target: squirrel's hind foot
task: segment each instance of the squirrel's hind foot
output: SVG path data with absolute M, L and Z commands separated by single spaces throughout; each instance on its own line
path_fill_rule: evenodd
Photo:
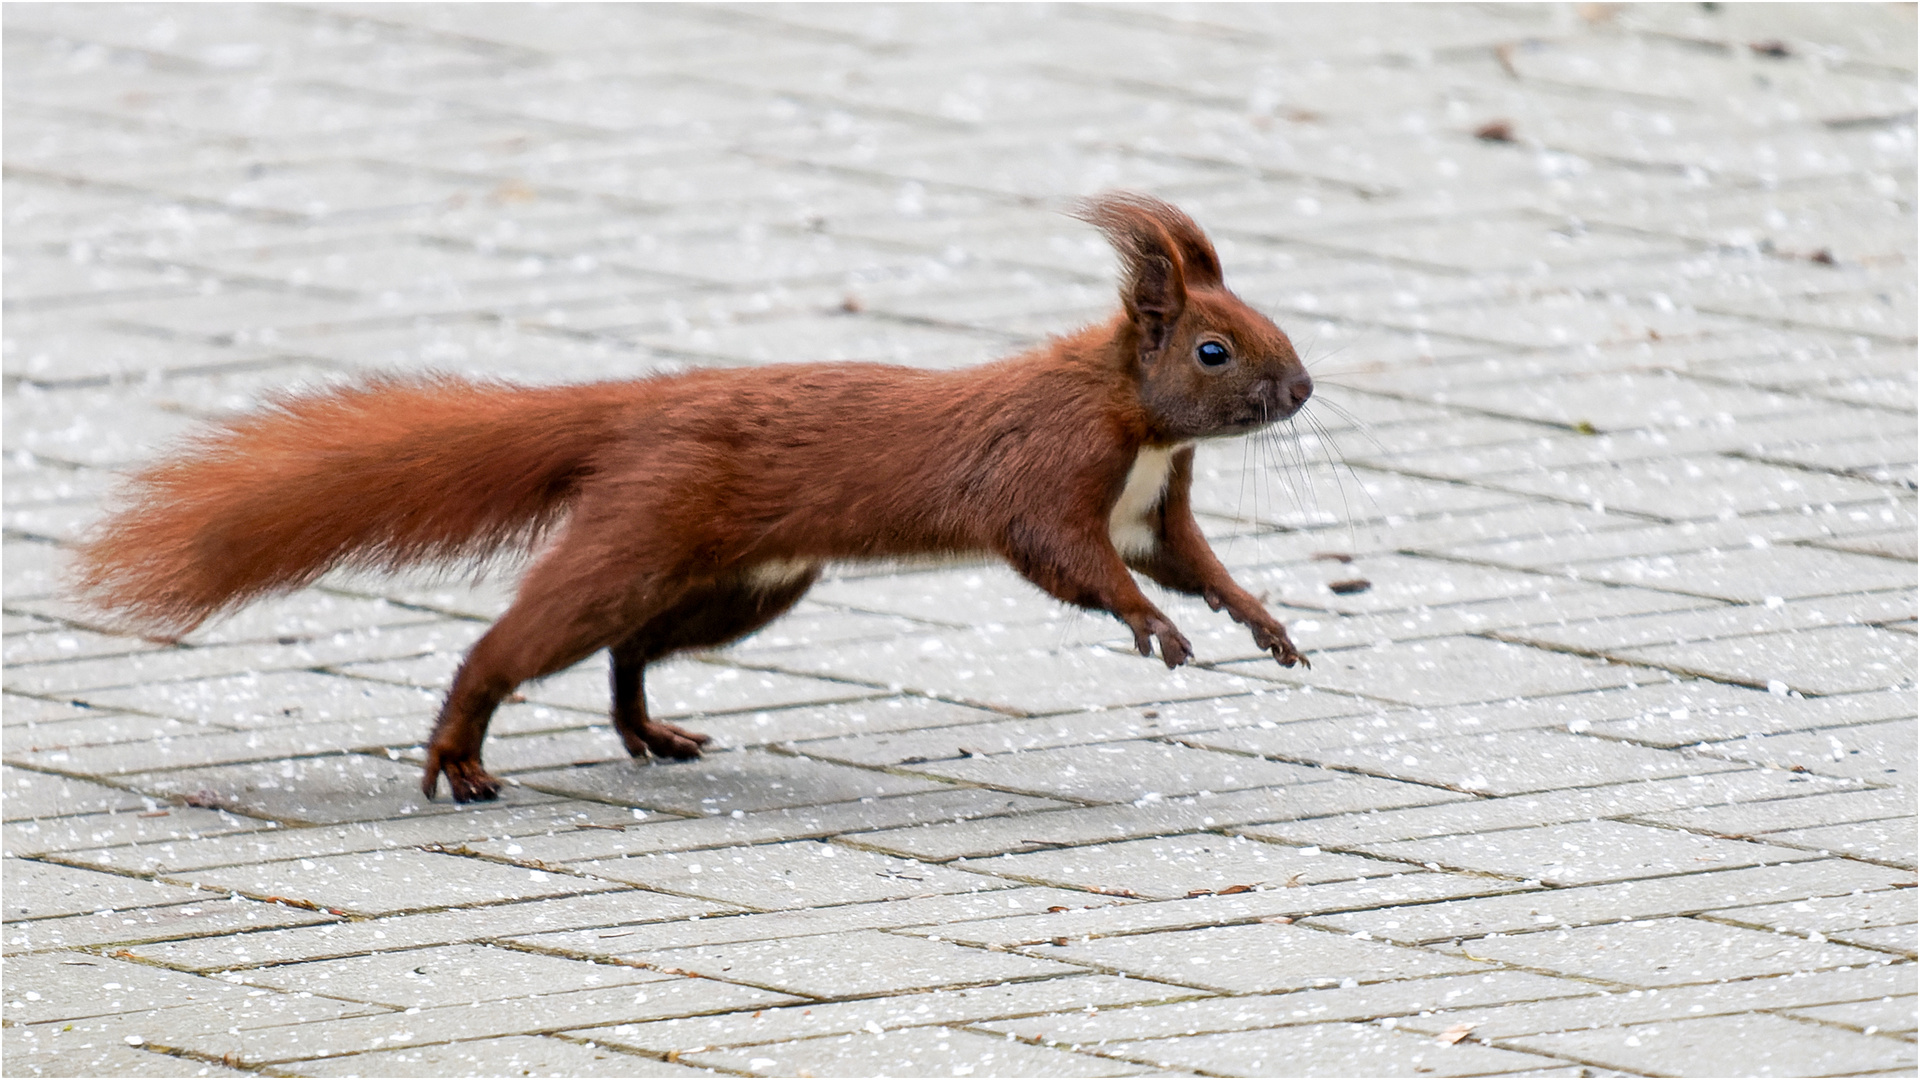
M 645 719 L 636 733 L 622 732 L 622 738 L 631 756 L 638 758 L 650 756 L 656 759 L 681 761 L 699 759 L 702 755 L 702 747 L 711 741 L 711 736 L 687 730 L 674 725 Z
M 431 751 L 421 787 L 429 799 L 433 798 L 439 777 L 444 772 L 451 794 L 457 803 L 495 800 L 499 794 L 502 783 L 486 771 L 478 760 L 456 761 L 443 761 L 437 753 Z

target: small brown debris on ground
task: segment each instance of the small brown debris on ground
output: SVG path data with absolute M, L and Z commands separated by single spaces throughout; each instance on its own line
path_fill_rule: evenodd
M 1515 47 L 1512 43 L 1503 43 L 1495 46 L 1493 52 L 1498 63 L 1508 76 L 1517 79 L 1521 77 L 1513 61 L 1513 55 Z
M 1340 595 L 1356 594 L 1368 591 L 1373 586 L 1369 580 L 1361 578 L 1353 578 L 1329 583 L 1328 587 L 1331 592 Z
M 1497 143 L 1511 143 L 1515 141 L 1514 131 L 1511 122 L 1503 119 L 1489 121 L 1474 130 L 1474 137 L 1482 141 Z
M 1776 39 L 1770 39 L 1749 43 L 1749 48 L 1757 55 L 1778 59 L 1791 57 L 1793 53 L 1792 49 L 1784 42 Z
M 1441 1045 L 1454 1045 L 1465 1039 L 1473 1029 L 1479 1026 L 1478 1022 L 1460 1022 L 1448 1027 L 1436 1038 L 1436 1042 Z

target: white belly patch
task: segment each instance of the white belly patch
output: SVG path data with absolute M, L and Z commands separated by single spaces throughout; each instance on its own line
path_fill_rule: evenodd
M 795 558 L 771 559 L 757 564 L 747 570 L 743 576 L 749 585 L 763 591 L 772 591 L 785 587 L 816 571 L 820 564 L 811 560 Z
M 1167 447 L 1141 447 L 1129 471 L 1123 490 L 1109 515 L 1109 536 L 1116 549 L 1124 556 L 1140 558 L 1151 555 L 1157 545 L 1158 537 L 1149 516 L 1163 498 L 1170 472 L 1172 456 L 1186 445 L 1180 444 Z

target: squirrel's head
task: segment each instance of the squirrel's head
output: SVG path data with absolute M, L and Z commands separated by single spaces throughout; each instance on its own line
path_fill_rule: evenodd
M 1120 342 L 1137 365 L 1141 402 L 1161 437 L 1174 441 L 1243 433 L 1292 416 L 1311 396 L 1313 385 L 1286 334 L 1224 287 L 1219 259 L 1210 241 L 1184 212 L 1158 199 L 1131 193 L 1108 193 L 1081 204 L 1076 215 L 1101 229 L 1121 256 L 1124 275 L 1121 293 L 1127 323 Z

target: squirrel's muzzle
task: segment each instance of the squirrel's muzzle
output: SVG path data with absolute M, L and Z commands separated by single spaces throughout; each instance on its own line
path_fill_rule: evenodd
M 1248 400 L 1267 421 L 1278 421 L 1292 416 L 1307 402 L 1313 391 L 1313 380 L 1305 370 L 1297 370 L 1283 377 L 1258 379 L 1249 389 Z

